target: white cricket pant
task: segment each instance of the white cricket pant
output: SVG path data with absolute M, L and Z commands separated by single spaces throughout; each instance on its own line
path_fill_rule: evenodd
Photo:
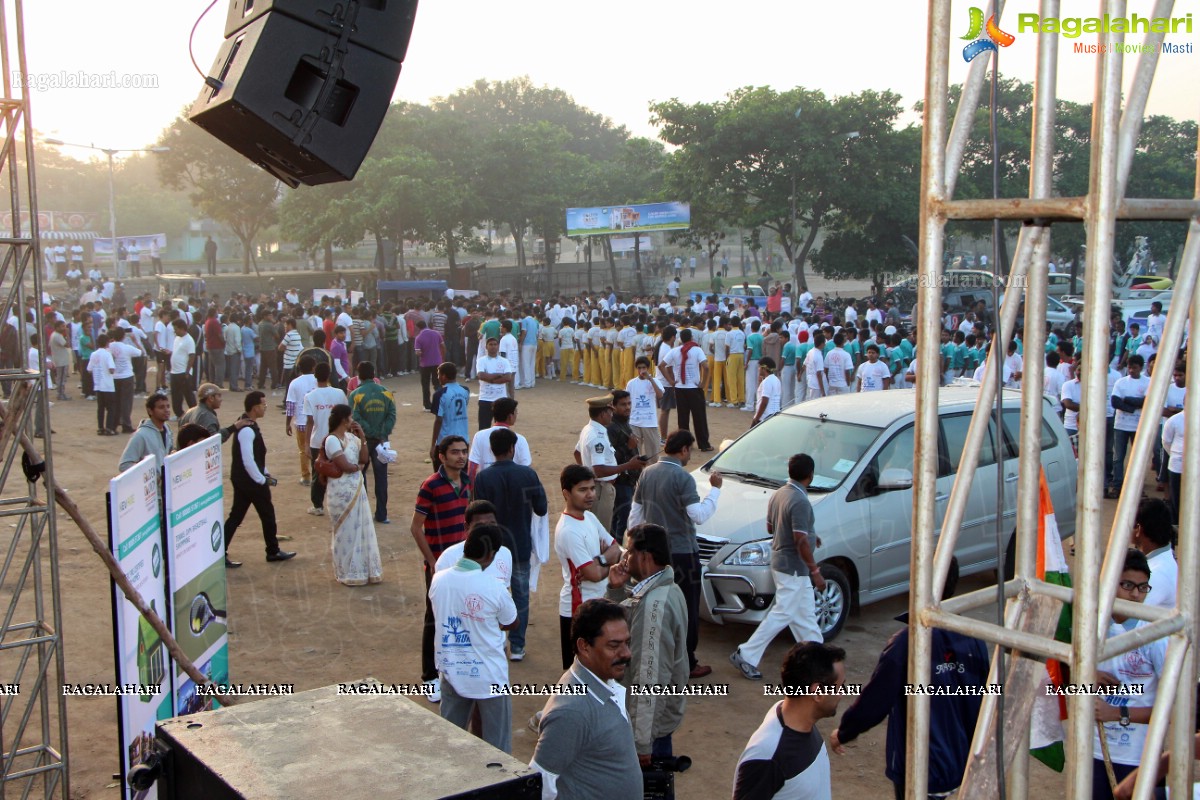
M 768 613 L 749 640 L 739 648 L 741 657 L 761 670 L 761 662 L 766 649 L 780 632 L 789 627 L 796 642 L 823 642 L 823 637 L 817 625 L 815 607 L 815 599 L 811 577 L 791 575 L 771 570 L 776 587 L 775 601 Z
M 537 350 L 537 344 L 532 345 L 521 345 L 520 350 L 520 376 L 522 380 L 520 385 L 524 388 L 533 388 L 535 381 L 535 362 Z
M 758 358 L 747 362 L 745 373 L 746 401 L 745 405 L 753 408 L 756 403 L 756 394 L 758 382 L 759 362 Z
M 781 387 L 781 408 L 785 408 L 791 405 L 795 402 L 795 391 L 796 387 L 795 376 L 795 366 L 790 366 L 784 365 L 780 373 Z

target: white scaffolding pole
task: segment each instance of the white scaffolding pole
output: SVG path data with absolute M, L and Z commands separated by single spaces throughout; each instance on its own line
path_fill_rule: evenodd
M 1118 220 L 1191 220 L 1178 275 L 1176 313 L 1169 315 L 1159 352 L 1176 353 L 1183 339 L 1186 302 L 1200 319 L 1200 170 L 1193 200 L 1124 197 L 1163 35 L 1149 32 L 1122 110 L 1122 55 L 1109 48 L 1098 57 L 1091 137 L 1089 188 L 1085 197 L 1052 197 L 1058 36 L 1039 36 L 1028 197 L 956 201 L 951 198 L 987 69 L 985 63 L 973 63 L 947 137 L 950 2 L 930 0 L 923 139 L 918 360 L 937 363 L 944 228 L 947 220 L 997 218 L 1023 221 L 1009 284 L 989 357 L 1001 358 L 1013 332 L 1024 289 L 1027 366 L 1021 413 L 1015 576 L 1002 590 L 1009 603 L 1003 626 L 963 616 L 996 600 L 994 588 L 939 602 L 976 470 L 963 459 L 936 539 L 937 416 L 938 380 L 926 370 L 918 375 L 910 614 L 909 681 L 929 682 L 931 627 L 953 630 L 1036 657 L 1055 658 L 1068 663 L 1075 683 L 1094 683 L 1099 662 L 1154 640 L 1168 638 L 1168 655 L 1150 723 L 1142 764 L 1155 764 L 1170 727 L 1172 751 L 1191 754 L 1197 663 L 1193 649 L 1200 592 L 1194 580 L 1181 580 L 1176 609 L 1153 608 L 1113 599 L 1171 370 L 1154 374 L 1113 527 L 1102 532 L 1109 317 L 1115 227 Z M 1084 221 L 1087 237 L 1082 390 L 1073 590 L 1036 579 L 1041 420 L 1046 276 L 1053 222 Z M 1091 697 L 1070 698 L 1068 798 L 1090 798 L 1095 727 Z M 1016 628 L 1031 593 L 1074 604 L 1074 632 L 1069 644 Z M 911 698 L 908 721 L 908 798 L 926 797 L 930 715 L 927 696 Z M 986 369 L 964 452 L 976 452 L 982 444 L 997 389 L 994 369 Z M 1186 401 L 1184 482 L 1200 477 L 1200 398 Z M 1005 732 L 1024 742 L 1009 765 L 1011 798 L 1028 796 L 1027 730 Z M 1181 576 L 1200 575 L 1200 544 L 1183 535 L 1177 552 Z M 1181 513 L 1181 531 L 1200 530 L 1200 494 L 1187 492 Z M 1172 792 L 1190 792 L 1191 757 L 1172 759 Z M 1113 610 L 1149 624 L 1107 640 Z M 1104 0 L 1100 11 L 1113 18 L 1126 16 L 1126 0 Z M 989 697 L 980 713 L 981 726 L 998 715 L 997 703 Z M 1060 0 L 1042 0 L 1041 16 L 1059 17 Z M 1174 9 L 1171 0 L 1157 0 L 1153 15 L 1168 18 Z M 1140 781 L 1135 797 L 1149 797 L 1153 774 Z M 1200 352 L 1189 352 L 1189 371 L 1200 375 Z M 1124 36 L 1106 33 L 1103 42 L 1121 44 Z

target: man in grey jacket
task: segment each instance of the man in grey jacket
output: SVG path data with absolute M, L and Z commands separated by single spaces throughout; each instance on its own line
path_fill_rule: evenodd
M 180 427 L 190 424 L 196 424 L 206 429 L 210 435 L 220 432 L 222 444 L 232 435 L 242 428 L 253 423 L 250 419 L 243 417 L 233 424 L 224 428 L 220 427 L 216 412 L 222 406 L 222 389 L 211 382 L 200 385 L 198 392 L 198 404 L 186 412 L 180 419 Z
M 649 766 L 652 758 L 673 757 L 671 736 L 681 723 L 685 707 L 684 696 L 667 694 L 657 687 L 682 687 L 687 685 L 690 670 L 686 646 L 688 612 L 683 592 L 675 582 L 667 533 L 661 526 L 647 523 L 628 529 L 625 535 L 625 555 L 609 572 L 607 597 L 627 607 L 632 641 L 632 659 L 623 682 L 631 691 L 626 703 L 641 766 Z
M 156 468 L 161 471 L 165 457 L 173 451 L 172 436 L 167 423 L 171 415 L 170 398 L 164 394 L 155 393 L 147 396 L 145 403 L 148 418 L 142 421 L 127 443 L 119 461 L 119 472 L 123 472 L 136 464 L 148 455 L 154 455 L 156 460 Z
M 585 694 L 555 695 L 547 702 L 539 723 L 539 736 L 530 766 L 543 774 L 542 800 L 640 800 L 644 796 L 642 775 L 626 708 L 625 690 L 620 683 L 630 662 L 630 634 L 623 607 L 598 597 L 580 604 L 573 617 L 570 634 L 576 656 L 570 668 L 559 681 L 560 685 L 585 686 Z

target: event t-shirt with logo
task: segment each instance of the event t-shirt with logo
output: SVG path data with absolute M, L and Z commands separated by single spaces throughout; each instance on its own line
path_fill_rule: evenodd
M 594 514 L 586 510 L 582 519 L 563 512 L 555 529 L 555 551 L 561 562 L 563 582 L 560 592 L 559 613 L 560 617 L 572 617 L 575 609 L 584 601 L 605 597 L 607 578 L 597 582 L 587 581 L 578 574 L 579 570 L 605 551 L 614 541 Z
M 1103 662 L 1098 666 L 1098 670 L 1113 675 L 1124 687 L 1141 686 L 1141 694 L 1116 695 L 1106 699 L 1115 706 L 1125 701 L 1130 708 L 1154 706 L 1158 685 L 1166 657 L 1166 639 L 1159 639 Z M 1140 762 L 1148 724 L 1131 723 L 1128 727 L 1122 727 L 1118 721 L 1102 723 L 1112 763 L 1136 767 Z M 1130 619 L 1123 623 L 1110 623 L 1107 639 L 1148 624 L 1148 622 Z M 1093 758 L 1103 761 L 1104 755 L 1098 734 L 1093 734 Z
M 340 404 L 348 404 L 347 396 L 343 390 L 330 386 L 314 388 L 305 395 L 303 403 L 303 416 L 314 418 L 310 431 L 310 442 L 324 442 L 329 433 L 328 424 L 331 412 L 334 406 Z
M 511 581 L 513 557 L 508 547 L 500 546 L 491 564 L 483 570 L 484 574 L 497 580 L 507 591 L 510 587 Z M 435 571 L 440 572 L 454 567 L 464 557 L 465 541 L 448 546 L 439 556 L 435 565 Z
M 510 374 L 514 371 L 508 359 L 500 356 L 490 357 L 485 354 L 477 360 L 476 373 L 486 373 L 492 375 Z M 480 381 L 478 393 L 479 402 L 493 402 L 507 395 L 505 383 L 491 383 Z
M 884 390 L 884 380 L 890 378 L 890 371 L 888 366 L 880 361 L 873 362 L 865 361 L 858 368 L 857 377 L 861 385 L 861 392 Z
M 653 428 L 657 426 L 657 396 L 654 385 L 658 381 L 654 378 L 643 379 L 636 377 L 627 382 L 625 389 L 629 392 L 632 405 L 629 424 L 633 427 L 648 428 Z
M 492 684 L 507 684 L 509 674 L 505 648 L 505 634 L 500 626 L 512 624 L 517 618 L 516 606 L 505 587 L 482 571 L 476 562 L 464 561 L 451 568 L 434 574 L 429 591 L 429 600 L 434 612 L 435 630 L 435 663 L 442 676 L 449 681 L 459 696 L 472 699 L 488 699 L 494 696 L 491 691 Z
M 853 368 L 850 356 L 843 347 L 834 347 L 824 358 L 827 371 L 828 383 L 831 388 L 844 388 L 848 387 L 846 376 Z

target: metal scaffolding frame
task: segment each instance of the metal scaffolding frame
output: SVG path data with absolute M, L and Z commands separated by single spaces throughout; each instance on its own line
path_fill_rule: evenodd
M 42 311 L 42 283 L 34 163 L 34 141 L 28 87 L 14 85 L 14 74 L 27 75 L 22 0 L 0 0 L 0 174 L 7 190 L 7 201 L 0 201 L 0 210 L 11 214 L 9 229 L 0 233 L 0 294 L 5 321 L 15 314 L 22 364 L 0 370 L 0 384 L 8 400 L 0 405 L 0 519 L 12 529 L 0 552 L 0 681 L 20 686 L 16 693 L 0 695 L 0 796 L 69 797 L 66 706 L 61 689 L 64 669 L 60 583 L 53 489 L 43 480 L 41 495 L 35 474 L 22 466 L 39 461 L 25 449 L 30 444 L 43 461 L 48 479 L 53 475 L 49 405 L 46 390 L 46 345 L 42 345 L 38 371 L 23 369 L 29 341 L 25 325 L 26 302 L 32 300 L 37 330 L 44 330 Z M 39 419 L 45 438 L 35 438 L 34 426 Z
M 922 370 L 917 378 L 914 532 L 911 567 L 909 680 L 916 684 L 930 684 L 932 628 L 954 630 L 1034 657 L 1058 659 L 1070 666 L 1073 683 L 1095 684 L 1098 663 L 1155 639 L 1167 638 L 1168 648 L 1141 763 L 1155 765 L 1171 722 L 1171 751 L 1190 754 L 1172 761 L 1169 782 L 1173 796 L 1190 796 L 1197 665 L 1193 648 L 1200 590 L 1193 578 L 1200 573 L 1200 545 L 1192 535 L 1180 536 L 1177 554 L 1180 576 L 1176 609 L 1159 609 L 1113 599 L 1172 370 L 1157 370 L 1153 376 L 1112 528 L 1102 537 L 1106 370 L 1086 368 L 1082 388 L 1073 590 L 1036 580 L 1043 360 L 1033 357 L 1025 366 L 1021 412 L 1015 574 L 1002 588 L 1008 603 L 1003 626 L 962 615 L 996 600 L 994 587 L 940 602 L 976 469 L 964 458 L 945 512 L 941 536 L 935 538 L 939 382 L 935 370 Z M 1024 293 L 1026 353 L 1043 353 L 1051 224 L 1060 220 L 1084 221 L 1087 235 L 1083 363 L 1106 365 L 1115 225 L 1118 219 L 1188 220 L 1190 224 L 1174 292 L 1181 297 L 1166 324 L 1159 352 L 1177 352 L 1182 342 L 1186 313 L 1200 319 L 1200 294 L 1195 290 L 1200 263 L 1200 167 L 1193 200 L 1129 199 L 1124 196 L 1163 35 L 1149 32 L 1123 110 L 1120 102 L 1124 53 L 1098 54 L 1091 137 L 1089 193 L 1084 197 L 1052 197 L 1058 35 L 1039 35 L 1028 197 L 955 201 L 954 188 L 990 61 L 979 57 L 971 66 L 952 126 L 948 128 L 951 1 L 929 0 L 923 136 L 918 358 L 921 364 L 938 363 L 945 223 L 951 219 L 1023 220 L 998 327 L 963 452 L 976 452 L 983 443 L 997 390 L 996 362 L 1012 338 Z M 1071 696 L 1068 703 L 1068 798 L 1091 797 L 1094 715 L 1091 696 Z M 929 695 L 909 697 L 907 799 L 927 797 L 930 717 Z M 1018 621 L 1040 597 L 1073 603 L 1074 629 L 1070 645 L 1018 628 Z M 1028 727 L 1006 733 L 1017 745 L 1002 752 L 1012 799 L 1028 797 Z M 1189 392 L 1186 400 L 1184 485 L 1200 477 L 1200 393 Z M 1184 492 L 1179 530 L 1200 531 L 1200 493 Z M 1113 609 L 1151 623 L 1111 639 L 1105 639 Z M 985 698 L 971 758 L 976 759 L 988 745 L 980 735 L 996 717 L 998 698 Z M 1154 770 L 1141 772 L 1134 798 L 1150 798 Z M 1102 0 L 1101 13 L 1126 17 L 1126 0 Z M 1060 0 L 1041 0 L 1042 17 L 1059 17 Z M 1188 352 L 1189 374 L 1200 375 L 1200 347 Z M 1153 17 L 1169 17 L 1172 0 L 1157 0 Z M 1124 34 L 1108 34 L 1108 41 L 1123 43 Z

